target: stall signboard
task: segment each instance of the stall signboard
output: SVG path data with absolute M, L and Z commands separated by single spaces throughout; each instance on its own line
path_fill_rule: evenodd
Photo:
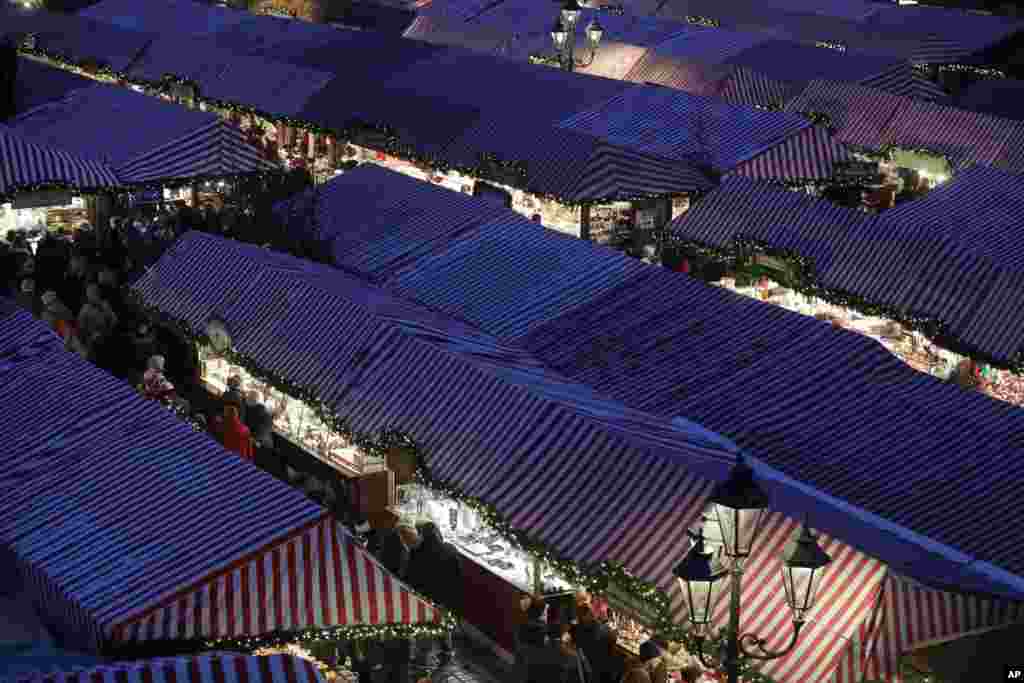
M 653 626 L 659 623 L 660 615 L 656 609 L 635 597 L 628 591 L 611 581 L 605 590 L 604 596 L 610 608 L 628 616 L 646 626 Z
M 13 209 L 22 209 L 52 207 L 60 207 L 72 205 L 73 193 L 65 191 L 41 191 L 30 193 L 22 194 L 15 197 L 12 202 Z

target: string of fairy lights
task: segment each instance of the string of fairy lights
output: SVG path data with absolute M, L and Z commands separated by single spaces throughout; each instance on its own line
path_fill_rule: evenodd
M 519 159 L 502 159 L 492 152 L 479 152 L 473 161 L 460 161 L 444 154 L 423 152 L 415 141 L 385 122 L 350 119 L 339 129 L 326 127 L 304 119 L 262 111 L 246 105 L 202 96 L 196 80 L 174 74 L 165 74 L 157 81 L 148 81 L 115 69 L 95 59 L 90 59 L 88 64 L 34 42 L 30 45 L 23 42 L 18 51 L 49 61 L 66 69 L 130 85 L 167 92 L 183 85 L 190 89 L 196 102 L 240 115 L 256 116 L 272 124 L 308 130 L 316 134 L 334 137 L 339 143 L 370 134 L 373 141 L 362 145 L 394 157 L 426 167 L 437 173 L 457 172 L 463 175 L 513 186 L 543 201 L 553 201 L 571 209 L 617 202 L 643 202 L 665 198 L 671 195 L 661 192 L 617 192 L 613 194 L 581 198 L 575 195 L 549 191 L 537 186 L 529 174 L 526 162 Z
M 1019 350 L 1008 359 L 995 358 L 968 344 L 952 333 L 944 322 L 934 316 L 915 312 L 906 307 L 874 303 L 863 296 L 840 289 L 827 287 L 822 284 L 815 269 L 813 259 L 790 249 L 773 247 L 764 241 L 742 235 L 738 235 L 726 245 L 717 246 L 693 240 L 679 239 L 674 240 L 677 247 L 690 250 L 699 255 L 715 260 L 734 264 L 739 268 L 754 255 L 762 255 L 778 259 L 790 264 L 794 276 L 792 282 L 787 283 L 793 290 L 805 295 L 818 298 L 833 304 L 856 310 L 870 317 L 881 317 L 896 321 L 908 328 L 919 332 L 936 344 L 953 352 L 1017 374 L 1024 374 L 1024 349 Z
M 649 608 L 655 617 L 647 626 L 662 639 L 683 643 L 690 652 L 695 651 L 696 640 L 689 627 L 676 623 L 672 617 L 671 603 L 666 591 L 634 575 L 619 563 L 606 561 L 594 566 L 581 566 L 545 543 L 514 527 L 489 503 L 462 491 L 458 486 L 437 480 L 429 468 L 429 456 L 411 435 L 399 430 L 385 429 L 373 434 L 358 431 L 324 399 L 316 388 L 304 386 L 263 367 L 253 358 L 235 349 L 228 349 L 223 354 L 229 362 L 245 369 L 250 375 L 309 406 L 323 423 L 369 456 L 385 460 L 398 449 L 416 462 L 415 482 L 433 492 L 474 510 L 483 523 L 500 535 L 509 545 L 538 559 L 578 588 L 597 595 L 603 594 L 612 587 Z M 274 633 L 257 636 L 201 641 L 201 647 L 251 650 L 259 647 L 282 646 L 291 643 L 312 643 L 340 638 L 349 639 L 423 637 L 435 635 L 453 625 L 452 616 L 446 612 L 446 621 L 440 625 L 405 625 L 355 626 L 304 631 L 299 633 Z M 209 344 L 205 334 L 187 322 L 146 303 L 137 290 L 127 289 L 128 295 L 141 310 L 164 325 L 171 326 L 192 343 Z M 761 673 L 752 661 L 742 660 L 743 681 L 751 683 L 772 683 L 772 679 Z M 704 650 L 714 656 L 716 638 L 725 642 L 721 632 L 712 639 L 712 647 Z

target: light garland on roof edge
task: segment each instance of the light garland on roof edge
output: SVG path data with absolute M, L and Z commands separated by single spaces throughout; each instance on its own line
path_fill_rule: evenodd
M 651 606 L 658 617 L 657 623 L 647 625 L 668 640 L 681 641 L 688 637 L 689 628 L 673 623 L 669 598 L 664 591 L 632 574 L 619 563 L 605 562 L 595 567 L 585 567 L 564 558 L 555 550 L 513 527 L 488 503 L 463 493 L 456 487 L 435 480 L 428 469 L 424 452 L 411 436 L 395 430 L 383 430 L 373 435 L 355 431 L 348 422 L 319 397 L 317 390 L 299 385 L 261 368 L 250 358 L 232 349 L 224 354 L 231 363 L 241 366 L 254 377 L 281 392 L 303 401 L 312 408 L 319 419 L 368 455 L 384 459 L 397 448 L 411 454 L 417 463 L 416 480 L 431 490 L 462 503 L 475 510 L 487 525 L 503 536 L 508 543 L 540 559 L 575 584 L 590 592 L 601 594 L 612 584 L 643 604 Z M 208 641 L 206 646 L 249 649 L 270 644 L 331 639 L 318 631 L 304 634 L 274 634 L 264 637 Z M 205 335 L 194 330 L 191 325 L 144 303 L 137 291 L 126 287 L 127 297 L 149 315 L 174 328 L 193 343 L 205 344 Z M 390 627 L 358 627 L 372 629 L 364 632 L 382 637 L 394 637 Z M 352 637 L 375 637 L 357 629 Z M 428 626 L 421 628 L 434 629 L 438 627 Z
M 699 254 L 717 260 L 740 265 L 752 255 L 764 255 L 783 260 L 794 265 L 796 279 L 791 288 L 802 294 L 822 299 L 833 304 L 854 309 L 868 316 L 885 318 L 896 321 L 909 328 L 919 332 L 939 346 L 959 354 L 1020 375 L 1024 375 L 1024 348 L 1018 351 L 1007 361 L 999 361 L 967 344 L 951 333 L 945 323 L 935 317 L 916 313 L 900 307 L 873 303 L 860 296 L 843 290 L 826 288 L 819 283 L 812 259 L 789 249 L 775 248 L 760 240 L 741 236 L 737 236 L 726 245 L 721 247 L 695 241 L 676 238 L 672 241 L 679 247 L 692 249 Z
M 482 153 L 480 162 L 474 165 L 452 163 L 436 156 L 420 152 L 415 144 L 403 140 L 393 127 L 383 124 L 354 120 L 347 123 L 344 130 L 329 129 L 307 121 L 281 115 L 272 115 L 247 106 L 202 96 L 194 80 L 168 74 L 157 81 L 143 81 L 100 64 L 100 73 L 131 85 L 166 90 L 175 85 L 186 85 L 194 88 L 195 100 L 215 107 L 262 118 L 273 124 L 280 124 L 334 137 L 339 145 L 359 136 L 361 131 L 372 131 L 386 136 L 381 144 L 359 144 L 386 154 L 424 165 L 440 173 L 455 171 L 481 180 L 508 184 L 509 177 L 516 177 L 515 187 L 542 200 L 554 201 L 568 208 L 576 208 L 622 201 L 641 202 L 668 198 L 680 193 L 644 193 L 622 194 L 578 200 L 532 188 L 526 172 L 525 162 L 518 160 L 500 160 L 492 153 Z M 83 68 L 80 64 L 61 54 L 39 48 L 20 47 L 20 51 L 49 59 L 71 70 Z

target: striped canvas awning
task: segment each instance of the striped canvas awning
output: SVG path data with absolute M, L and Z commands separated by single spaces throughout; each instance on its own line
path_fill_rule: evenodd
M 846 243 L 859 235 L 866 217 L 862 212 L 838 206 L 825 200 L 812 198 L 802 193 L 789 191 L 773 184 L 756 180 L 752 174 L 739 174 L 725 178 L 720 186 L 704 197 L 690 209 L 669 224 L 669 230 L 674 239 L 726 249 L 739 237 L 760 240 L 777 249 L 791 249 L 811 259 L 817 275 L 827 272 L 836 254 L 842 251 Z
M 569 198 L 579 202 L 601 199 L 627 199 L 638 196 L 664 196 L 704 192 L 715 185 L 709 177 L 689 163 L 666 159 L 610 144 L 599 144 L 580 172 L 577 183 Z
M 358 625 L 432 624 L 440 621 L 440 612 L 385 570 L 367 551 L 360 547 L 331 515 L 326 516 L 200 580 L 151 608 L 108 627 L 108 636 L 115 642 L 178 639 L 220 639 Z
M 819 534 L 818 543 L 833 560 L 824 570 L 814 609 L 810 612 L 794 649 L 784 657 L 761 664 L 762 672 L 777 681 L 817 683 L 833 682 L 852 642 L 872 614 L 878 601 L 887 572 L 886 565 L 827 535 Z M 743 573 L 740 627 L 741 633 L 753 633 L 764 638 L 767 649 L 778 650 L 788 645 L 792 632 L 792 612 L 786 601 L 782 573 L 785 545 L 800 531 L 800 522 L 773 512 L 767 516 Z M 729 600 L 727 594 L 718 601 L 712 622 L 721 629 L 728 626 Z
M 628 81 L 662 86 L 685 91 L 693 94 L 713 96 L 718 95 L 732 71 L 732 66 L 706 66 L 671 56 L 658 54 L 649 49 L 622 79 Z
M 83 158 L 68 152 L 47 147 L 28 140 L 9 128 L 0 124 L 0 197 L 8 197 L 19 191 L 31 191 L 34 186 L 50 184 L 71 187 L 84 191 L 111 190 L 119 187 L 120 183 L 113 170 L 103 163 Z
M 840 669 L 836 683 L 859 683 L 864 678 L 895 683 L 901 682 L 901 657 L 912 649 L 956 638 L 967 633 L 1019 623 L 1024 619 L 1024 603 L 1009 602 L 968 595 L 933 590 L 891 572 L 883 587 L 872 628 L 857 639 L 851 655 L 859 650 L 860 657 L 851 656 L 845 666 Z
M 123 183 L 130 185 L 196 178 L 216 178 L 270 172 L 281 169 L 265 159 L 262 154 L 249 143 L 239 129 L 221 120 L 216 120 L 189 133 L 135 158 L 119 164 L 115 170 Z
M 721 92 L 721 97 L 729 102 L 773 110 L 781 109 L 784 104 L 801 89 L 799 84 L 773 79 L 752 69 L 745 67 L 737 67 L 727 80 Z
M 1007 143 L 1013 134 L 1016 123 L 953 107 L 927 102 L 909 101 L 892 120 L 886 131 L 886 143 L 894 146 L 912 150 L 921 148 L 948 155 L 956 168 L 973 163 L 996 165 L 1004 156 Z
M 911 93 L 906 93 L 912 97 L 920 100 L 934 102 L 946 105 L 951 104 L 951 96 L 938 84 L 925 77 L 915 73 L 913 77 Z M 964 106 L 962 102 L 958 102 L 959 106 Z
M 608 143 L 669 159 L 684 161 L 702 159 L 721 173 L 727 172 L 740 163 L 776 145 L 810 125 L 802 117 L 782 112 L 768 112 L 727 103 L 717 98 L 698 96 L 672 89 L 645 85 L 633 85 L 622 94 L 595 107 L 564 119 L 558 124 L 561 128 L 596 137 Z
M 888 142 L 888 127 L 893 120 L 906 106 L 909 101 L 905 98 L 881 91 L 852 84 L 818 80 L 811 82 L 805 90 L 786 105 L 785 110 L 789 112 L 825 114 L 830 117 L 836 129 L 835 139 L 841 142 L 860 147 L 879 149 Z
M 69 671 L 23 675 L 8 679 L 9 683 L 325 683 L 313 661 L 289 655 L 247 656 L 231 653 L 210 653 L 191 657 L 161 658 L 130 662 L 118 662 L 91 668 L 79 667 Z
M 228 452 L 205 433 L 198 433 L 159 404 L 142 399 L 130 386 L 65 349 L 50 327 L 21 310 L 9 313 L 0 305 L 0 399 L 9 417 L 2 436 L 8 448 L 8 475 L 18 480 L 0 499 L 0 541 L 13 551 L 41 615 L 67 647 L 90 653 L 100 650 L 105 629 L 275 539 L 322 517 L 322 510 L 303 495 Z M 159 496 L 139 495 L 145 491 L 159 492 Z
M 737 167 L 735 174 L 758 179 L 792 182 L 825 180 L 832 177 L 834 164 L 852 158 L 851 154 L 845 146 L 835 140 L 827 129 L 819 126 L 812 126 L 783 142 L 779 145 Z

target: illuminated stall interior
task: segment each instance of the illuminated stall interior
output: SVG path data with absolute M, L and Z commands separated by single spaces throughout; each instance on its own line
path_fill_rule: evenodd
M 213 395 L 221 395 L 227 388 L 227 382 L 230 377 L 237 376 L 241 379 L 243 392 L 256 390 L 261 401 L 272 414 L 275 433 L 344 475 L 355 477 L 387 470 L 383 459 L 368 455 L 328 427 L 307 403 L 278 390 L 248 373 L 244 368 L 231 362 L 209 345 L 201 344 L 199 348 L 202 382 Z

